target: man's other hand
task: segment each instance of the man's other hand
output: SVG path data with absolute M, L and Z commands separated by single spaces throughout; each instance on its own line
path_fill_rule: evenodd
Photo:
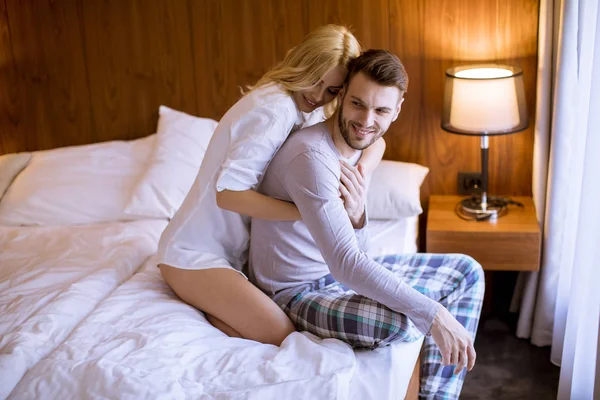
M 346 210 L 352 224 L 355 229 L 359 229 L 363 227 L 365 223 L 366 186 L 363 168 L 360 164 L 356 167 L 349 164 L 344 161 L 340 160 L 341 168 L 340 186 L 339 190 Z
M 434 319 L 431 329 L 431 334 L 433 339 L 438 346 L 442 356 L 442 364 L 446 366 L 451 365 L 456 365 L 454 374 L 460 373 L 462 369 L 466 367 L 469 372 L 475 364 L 476 354 L 471 337 L 469 333 L 454 317 L 445 307 L 440 308 Z

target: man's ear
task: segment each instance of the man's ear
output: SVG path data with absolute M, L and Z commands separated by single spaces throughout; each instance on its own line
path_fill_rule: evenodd
M 344 96 L 346 88 L 346 85 L 344 85 L 339 91 L 337 95 L 340 102 L 340 105 Z
M 398 118 L 401 108 L 401 106 L 404 101 L 404 97 L 402 97 L 398 103 L 397 107 L 394 113 L 394 115 L 392 121 L 393 122 Z

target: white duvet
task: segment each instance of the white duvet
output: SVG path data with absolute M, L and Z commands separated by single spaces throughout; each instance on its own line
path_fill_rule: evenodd
M 33 398 L 200 398 L 232 399 L 299 398 L 347 399 L 356 358 L 350 347 L 337 340 L 322 340 L 306 333 L 293 333 L 279 347 L 228 337 L 210 325 L 200 312 L 177 299 L 162 279 L 152 257 L 164 221 L 140 221 L 82 227 L 30 228 L 0 227 L 0 391 L 0 398 L 28 399 Z
M 355 360 L 354 354 L 350 347 L 337 340 L 322 340 L 307 334 L 295 333 L 289 336 L 280 347 L 228 337 L 210 325 L 201 313 L 177 299 L 162 279 L 154 263 L 151 259 L 143 269 L 122 285 L 100 304 L 54 352 L 42 360 L 28 372 L 12 394 L 11 398 L 27 399 L 42 398 L 159 398 L 240 399 L 296 399 L 307 398 L 330 399 L 346 398 Z
M 159 235 L 167 223 L 157 220 L 64 227 L 0 227 L 0 399 L 112 398 L 301 399 L 322 399 L 403 398 L 421 343 L 401 343 L 372 352 L 355 352 L 338 340 L 321 340 L 307 333 L 293 333 L 278 347 L 241 339 L 229 338 L 209 324 L 202 313 L 180 301 L 163 281 L 153 257 Z
M 6 398 L 28 370 L 53 351 L 98 304 L 123 282 L 132 276 L 148 256 L 154 253 L 159 234 L 167 223 L 157 220 L 72 227 L 0 227 L 0 398 Z

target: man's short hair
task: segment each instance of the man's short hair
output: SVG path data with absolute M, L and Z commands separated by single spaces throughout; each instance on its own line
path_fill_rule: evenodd
M 345 83 L 347 87 L 353 77 L 360 72 L 364 73 L 368 77 L 372 80 L 381 85 L 390 87 L 395 86 L 403 93 L 407 92 L 408 82 L 409 82 L 408 75 L 402 63 L 399 58 L 389 51 L 378 49 L 372 49 L 366 51 L 349 63 L 348 72 Z

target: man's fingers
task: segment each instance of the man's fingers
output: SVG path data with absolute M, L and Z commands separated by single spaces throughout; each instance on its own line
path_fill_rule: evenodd
M 476 358 L 476 353 L 472 344 L 467 347 L 468 356 L 469 360 L 468 358 L 467 370 L 470 371 L 471 371 L 475 364 Z
M 442 358 L 442 363 L 445 367 L 446 366 L 450 365 L 451 359 L 451 350 L 449 349 L 441 350 L 440 348 L 441 352 Z
M 358 165 L 355 167 L 349 164 L 345 163 L 346 167 L 351 171 L 356 178 L 357 182 L 361 185 L 365 184 L 364 183 L 364 176 L 362 172 L 363 168 L 364 167 L 360 164 L 356 164 Z
M 443 364 L 446 366 L 448 366 L 452 364 L 451 361 L 452 354 L 450 351 L 446 353 L 443 358 Z
M 356 178 L 349 169 L 342 167 L 342 173 L 340 177 L 340 180 L 346 187 L 351 193 L 356 194 L 360 196 L 363 192 L 360 185 L 357 181 Z
M 459 361 L 454 371 L 455 375 L 459 374 L 465 367 L 467 363 L 468 360 L 467 349 L 465 348 L 460 352 L 459 357 Z
M 344 185 L 340 185 L 339 189 L 341 193 L 341 194 L 345 201 L 347 201 L 351 199 L 351 197 L 350 193 L 346 188 Z
M 352 181 L 356 188 L 358 185 L 358 181 L 356 175 L 353 170 L 351 166 L 350 166 L 346 163 L 342 161 L 341 166 L 342 176 L 346 176 L 348 179 Z
M 345 186 L 348 191 L 350 191 L 354 192 L 356 189 L 353 182 L 344 174 L 343 173 L 340 177 L 340 181 L 342 182 L 343 186 Z
M 452 349 L 451 359 L 450 364 L 453 365 L 457 365 L 459 361 L 459 349 L 457 346 L 453 346 Z
M 342 167 L 342 171 L 346 171 L 350 179 L 352 179 L 354 183 L 358 186 L 358 185 L 363 186 L 364 184 L 364 180 L 361 173 L 359 172 L 357 168 L 349 164 L 342 160 L 340 160 L 340 162 Z

